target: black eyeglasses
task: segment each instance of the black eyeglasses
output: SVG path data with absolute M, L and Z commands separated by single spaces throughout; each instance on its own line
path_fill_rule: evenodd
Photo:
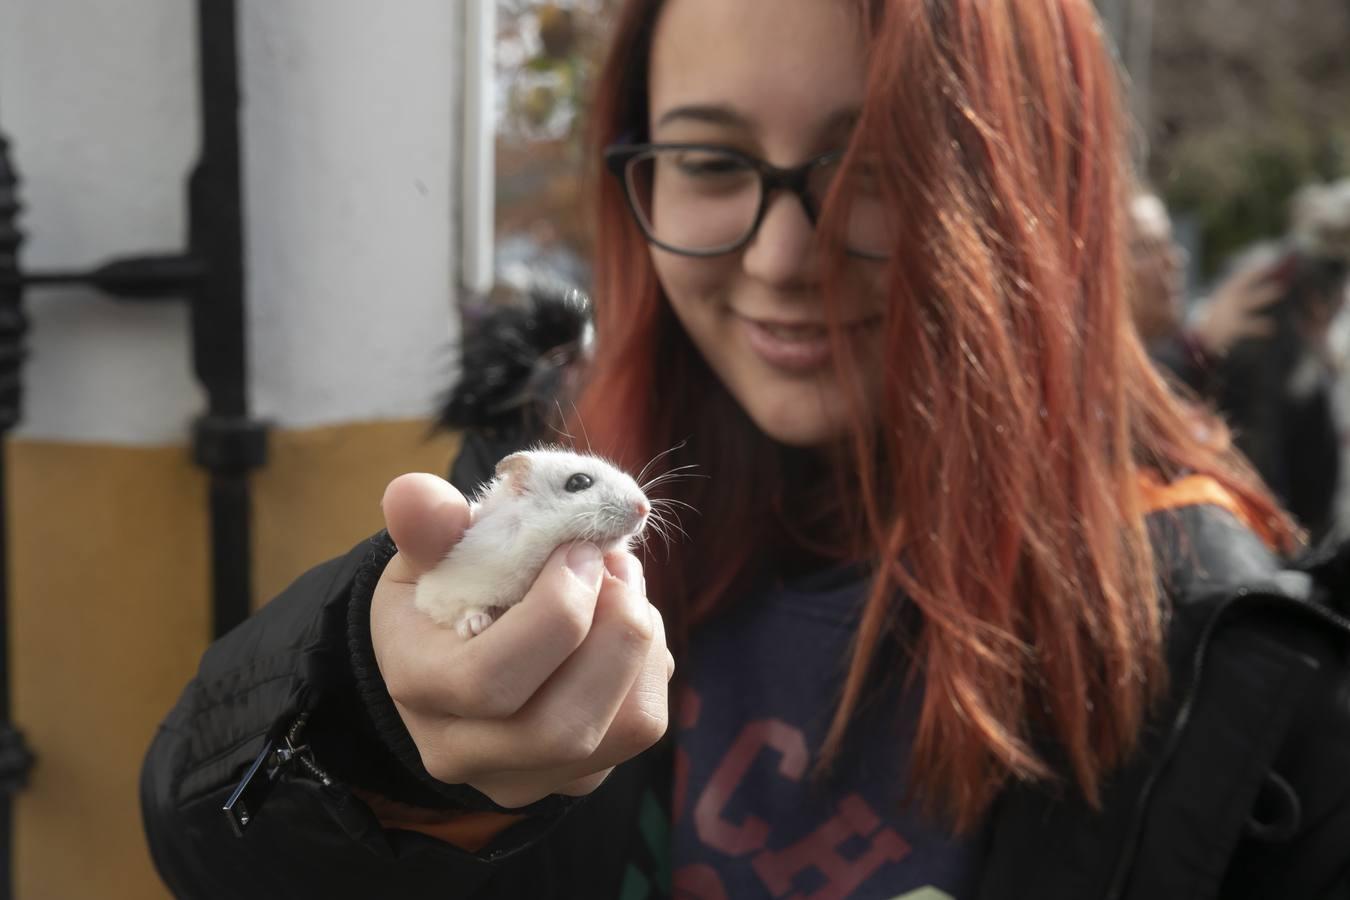
M 617 144 L 604 150 L 607 167 L 622 182 L 629 205 L 648 242 L 673 253 L 697 257 L 710 257 L 739 251 L 754 238 L 767 212 L 770 197 L 781 189 L 795 194 L 812 226 L 816 225 L 822 204 L 840 170 L 844 152 L 836 151 L 817 156 L 796 167 L 780 168 L 737 150 L 720 145 L 692 143 L 665 143 L 657 144 Z M 883 204 L 868 183 L 866 172 L 854 172 L 846 225 L 845 246 L 851 254 L 882 261 L 890 256 Z

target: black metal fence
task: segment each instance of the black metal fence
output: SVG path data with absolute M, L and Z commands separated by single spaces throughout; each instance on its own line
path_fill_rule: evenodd
M 8 531 L 11 526 L 5 489 L 6 438 L 22 416 L 22 368 L 28 324 L 24 312 L 25 290 L 33 290 L 39 303 L 42 286 L 80 284 L 129 302 L 186 300 L 190 305 L 192 358 L 196 376 L 206 390 L 208 407 L 192 426 L 193 459 L 209 473 L 213 632 L 219 636 L 247 617 L 251 606 L 250 473 L 266 462 L 267 426 L 248 416 L 236 6 L 234 0 L 198 0 L 197 13 L 200 93 L 201 155 L 190 177 L 187 194 L 189 230 L 184 251 L 119 259 L 88 271 L 29 272 L 19 264 L 22 233 L 18 226 L 21 186 L 0 121 L 0 900 L 10 900 L 13 893 L 13 795 L 23 788 L 35 758 L 10 716 Z

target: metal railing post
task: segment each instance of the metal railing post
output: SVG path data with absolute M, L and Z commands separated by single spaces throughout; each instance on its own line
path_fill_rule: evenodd
M 11 720 L 11 704 L 9 620 L 9 597 L 7 473 L 8 433 L 20 420 L 22 409 L 21 368 L 27 352 L 24 345 L 27 323 L 22 307 L 22 286 L 18 279 L 18 249 L 23 239 L 16 222 L 19 210 L 17 174 L 10 163 L 7 142 L 0 133 L 0 900 L 9 900 L 13 895 L 13 795 L 25 786 L 34 758 L 22 734 Z
M 236 0 L 198 0 L 198 32 L 202 134 L 202 156 L 190 182 L 190 253 L 207 262 L 210 275 L 199 284 L 192 307 L 193 356 L 196 375 L 208 394 L 208 411 L 193 426 L 194 459 L 209 471 L 212 545 L 213 631 L 218 637 L 249 616 L 252 595 L 251 500 L 248 473 L 266 463 L 266 425 L 249 417 L 247 406 L 246 333 Z

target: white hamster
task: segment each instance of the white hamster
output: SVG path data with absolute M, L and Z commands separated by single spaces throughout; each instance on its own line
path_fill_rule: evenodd
M 550 555 L 560 545 L 573 541 L 591 541 L 604 552 L 626 548 L 645 528 L 651 511 L 650 501 L 633 478 L 599 456 L 541 445 L 503 458 L 496 467 L 494 479 L 470 503 L 471 525 L 445 559 L 417 582 L 414 605 L 441 624 L 454 626 L 462 637 L 469 638 L 482 632 L 501 612 L 521 601 Z

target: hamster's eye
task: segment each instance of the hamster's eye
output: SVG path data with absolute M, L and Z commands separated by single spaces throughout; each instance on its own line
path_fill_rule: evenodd
M 565 484 L 564 489 L 570 493 L 576 493 L 587 489 L 593 486 L 593 481 L 591 477 L 582 473 L 576 473 L 571 475 Z

